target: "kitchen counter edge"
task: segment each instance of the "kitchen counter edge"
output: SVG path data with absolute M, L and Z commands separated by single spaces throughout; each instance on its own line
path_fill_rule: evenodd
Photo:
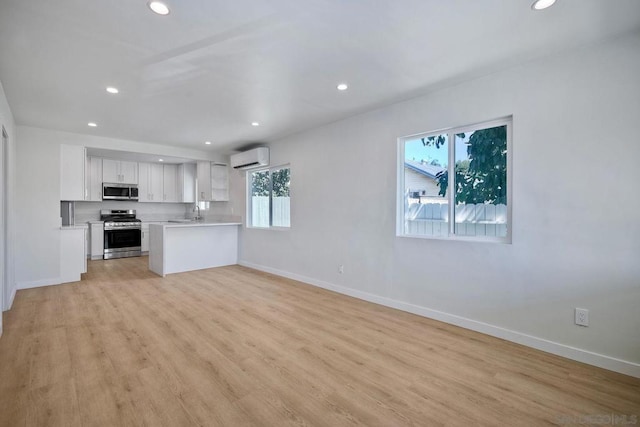
M 182 223 L 164 222 L 162 223 L 154 224 L 150 224 L 150 226 L 161 226 L 167 228 L 176 228 L 195 227 L 199 227 L 222 226 L 239 226 L 243 224 L 239 222 L 202 222 Z

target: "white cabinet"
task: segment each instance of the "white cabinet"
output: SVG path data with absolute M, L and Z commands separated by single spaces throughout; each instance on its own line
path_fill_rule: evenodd
M 184 185 L 185 180 L 183 170 L 177 165 L 163 165 L 155 163 L 139 163 L 138 202 L 157 202 L 178 203 L 183 201 Z M 196 185 L 193 183 L 187 188 L 192 188 L 191 192 Z
M 104 223 L 90 223 L 90 255 L 91 259 L 103 259 L 104 249 Z
M 179 202 L 178 181 L 178 165 L 172 164 L 167 164 L 163 166 L 163 200 L 165 202 Z
M 103 159 L 102 165 L 103 171 L 103 182 L 111 183 L 115 183 L 138 184 L 138 164 L 135 162 L 107 159 Z
M 109 159 L 103 159 L 103 182 L 112 183 L 117 183 L 121 182 L 120 166 L 120 162 L 115 160 Z
M 179 201 L 183 203 L 196 203 L 196 163 L 185 163 L 178 166 L 178 179 Z
M 203 201 L 229 201 L 229 178 L 227 165 L 202 161 L 197 163 L 197 172 L 198 200 Z
M 229 179 L 228 166 L 223 164 L 219 164 L 213 163 L 211 166 L 212 198 L 212 201 L 229 201 Z
M 236 264 L 238 260 L 238 224 L 228 223 L 221 224 L 150 224 L 150 233 L 149 269 L 163 277 L 168 274 Z
M 149 223 L 142 222 L 141 227 L 141 251 L 144 252 L 148 252 L 149 250 Z
M 138 162 L 122 161 L 120 162 L 121 168 L 121 173 L 123 177 L 123 183 L 132 184 L 138 184 Z
M 85 165 L 86 159 L 85 148 L 80 146 L 61 144 L 60 147 L 60 200 L 70 201 L 85 200 Z
M 139 182 L 138 186 L 139 192 L 139 202 L 163 202 L 163 165 L 151 163 L 139 163 Z
M 142 203 L 143 202 L 152 202 L 151 191 L 150 175 L 151 173 L 151 164 L 139 162 L 138 167 L 139 176 L 138 181 L 138 201 Z
M 212 194 L 211 187 L 211 163 L 207 161 L 197 161 L 197 177 L 198 199 L 200 201 L 211 201 Z
M 86 272 L 86 228 L 75 227 L 61 229 L 60 250 L 60 283 L 64 283 L 78 281 L 81 279 L 81 274 Z
M 92 201 L 102 201 L 102 182 L 103 177 L 102 168 L 102 158 L 92 157 L 87 157 L 86 162 L 85 173 L 86 185 L 85 200 Z

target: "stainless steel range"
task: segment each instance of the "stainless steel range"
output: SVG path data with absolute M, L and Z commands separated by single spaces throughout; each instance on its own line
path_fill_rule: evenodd
M 103 258 L 107 259 L 128 257 L 141 256 L 141 220 L 137 219 L 135 210 L 101 210 L 101 214 L 100 218 L 104 223 L 104 253 Z

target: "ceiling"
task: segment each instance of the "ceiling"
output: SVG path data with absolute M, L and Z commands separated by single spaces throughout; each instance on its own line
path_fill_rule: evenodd
M 254 142 L 269 142 L 294 133 L 540 57 L 640 29 L 640 0 L 561 0 L 546 11 L 531 11 L 531 0 L 399 0 L 395 1 L 295 0 L 166 0 L 172 12 L 166 17 L 152 13 L 144 0 L 88 1 L 84 0 L 0 0 L 0 77 L 17 124 L 205 150 L 228 151 Z M 105 91 L 106 86 L 116 86 L 121 92 L 114 96 Z M 350 85 L 343 93 L 335 89 L 343 81 Z M 97 122 L 96 128 L 87 127 L 87 122 Z

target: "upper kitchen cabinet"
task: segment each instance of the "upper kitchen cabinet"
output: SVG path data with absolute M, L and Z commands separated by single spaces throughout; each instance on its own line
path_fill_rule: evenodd
M 86 187 L 85 200 L 92 201 L 102 201 L 102 184 L 103 180 L 102 165 L 102 158 L 94 157 L 87 157 L 85 171 Z
M 195 164 L 169 164 L 145 163 L 141 162 L 139 165 L 139 181 L 138 185 L 139 195 L 139 202 L 195 203 L 195 182 L 196 168 Z
M 103 182 L 112 183 L 138 184 L 138 163 L 134 162 L 109 159 L 103 159 L 102 165 L 103 173 Z
M 212 201 L 229 201 L 229 173 L 227 165 L 223 164 L 212 163 L 211 167 L 212 197 Z
M 198 198 L 199 201 L 212 201 L 211 180 L 211 163 L 207 161 L 197 161 L 197 176 Z
M 73 201 L 85 199 L 85 165 L 86 157 L 85 148 L 82 146 L 68 145 L 62 144 L 60 147 L 60 200 Z
M 198 195 L 200 201 L 229 201 L 229 177 L 227 165 L 223 164 L 207 162 L 197 162 L 197 169 Z
M 178 166 L 178 182 L 179 198 L 182 203 L 196 203 L 196 163 L 185 163 Z
M 178 165 L 174 164 L 165 164 L 163 167 L 163 194 L 164 192 L 163 201 L 166 202 L 179 202 L 178 179 Z
M 139 165 L 139 182 L 138 186 L 139 194 L 139 202 L 162 202 L 164 197 L 163 174 L 163 165 L 154 163 L 141 163 Z

